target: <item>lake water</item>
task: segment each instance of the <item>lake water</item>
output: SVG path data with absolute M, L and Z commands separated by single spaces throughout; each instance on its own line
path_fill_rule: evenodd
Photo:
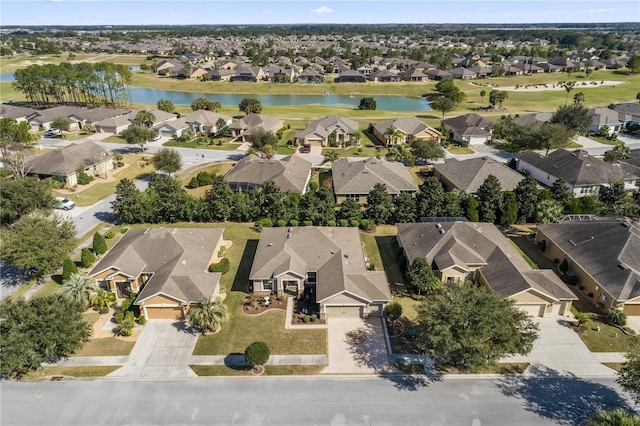
M 201 97 L 217 101 L 226 106 L 237 106 L 243 98 L 251 97 L 258 99 L 264 106 L 316 105 L 357 107 L 363 95 L 286 95 L 242 94 L 209 94 L 174 91 L 137 87 L 130 87 L 130 94 L 132 103 L 156 104 L 159 99 L 169 99 L 176 105 L 189 105 L 196 99 Z M 377 104 L 377 109 L 391 111 L 427 111 L 431 109 L 426 99 L 401 96 L 374 96 Z M 0 81 L 14 81 L 13 73 L 0 73 Z

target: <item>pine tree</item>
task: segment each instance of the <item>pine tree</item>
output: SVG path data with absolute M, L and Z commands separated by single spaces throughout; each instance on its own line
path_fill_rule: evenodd
M 63 281 L 68 280 L 71 275 L 71 274 L 78 273 L 79 271 L 74 261 L 69 258 L 65 258 L 63 262 L 63 268 L 62 277 Z
M 98 232 L 96 232 L 93 237 L 93 251 L 96 256 L 99 256 L 103 254 L 107 251 L 107 245 L 103 235 Z
M 86 247 L 82 249 L 81 254 L 81 264 L 83 268 L 89 268 L 95 261 L 95 257 L 93 253 L 87 248 Z

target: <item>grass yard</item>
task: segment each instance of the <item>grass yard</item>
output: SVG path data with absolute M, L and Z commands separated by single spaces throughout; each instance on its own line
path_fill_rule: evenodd
M 207 185 L 196 188 L 187 188 L 186 186 L 191 180 L 194 177 L 200 172 L 205 171 L 209 173 L 214 173 L 223 176 L 233 167 L 234 163 L 229 162 L 227 163 L 211 164 L 213 163 L 193 167 L 180 174 L 182 185 L 189 194 L 196 197 L 203 197 L 206 191 L 211 188 L 211 185 Z
M 71 199 L 80 207 L 92 205 L 110 195 L 114 193 L 117 185 L 119 181 L 125 178 L 134 180 L 141 178 L 155 170 L 151 164 L 142 166 L 138 165 L 138 161 L 143 157 L 139 154 L 125 154 L 122 161 L 130 166 L 114 170 L 114 179 L 108 182 L 100 182 L 103 178 L 94 178 L 95 183 L 86 188 L 77 187 L 76 191 L 72 192 L 61 190 L 54 190 L 54 196 L 65 196 Z
M 243 144 L 239 143 L 224 143 L 220 145 L 214 144 L 207 144 L 199 143 L 197 144 L 195 140 L 188 142 L 180 142 L 171 138 L 168 142 L 163 143 L 163 147 L 190 148 L 205 149 L 214 150 L 231 151 L 236 150 Z
M 199 376 L 252 376 L 250 371 L 251 367 L 233 367 L 221 365 L 190 365 L 191 369 Z M 279 366 L 266 365 L 265 367 L 265 371 L 264 375 L 270 376 L 287 375 L 318 375 L 326 366 L 305 366 L 301 365 Z
M 633 336 L 627 335 L 617 328 L 607 323 L 605 318 L 601 315 L 594 313 L 587 313 L 590 319 L 588 323 L 579 328 L 578 334 L 591 352 L 629 352 L 638 344 L 638 336 L 634 335 Z M 599 331 L 594 330 L 599 327 Z
M 622 368 L 624 365 L 624 363 L 601 363 L 604 365 L 614 370 L 615 371 L 620 372 Z
M 588 138 L 589 139 L 593 140 L 602 144 L 615 146 L 616 145 L 622 142 L 618 140 L 613 140 L 594 135 L 589 135 Z
M 102 377 L 122 367 L 120 366 L 92 366 L 70 367 L 46 366 L 39 370 L 30 373 L 27 378 L 32 379 L 36 379 L 49 376 L 59 376 L 82 377 Z
M 468 155 L 473 154 L 476 152 L 474 150 L 468 147 L 464 147 L 456 145 L 450 145 L 446 150 L 452 154 L 457 155 Z
M 89 340 L 80 350 L 72 355 L 78 357 L 97 356 L 122 356 L 129 355 L 135 344 L 135 342 L 126 342 L 114 337 L 109 337 L 103 338 Z

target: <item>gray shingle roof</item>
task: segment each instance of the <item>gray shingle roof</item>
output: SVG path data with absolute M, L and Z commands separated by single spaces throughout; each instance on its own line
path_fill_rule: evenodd
M 223 230 L 202 228 L 195 229 L 183 228 L 170 229 L 164 228 L 149 228 L 147 229 L 131 229 L 114 246 L 91 271 L 90 275 L 93 276 L 112 267 L 131 277 L 136 277 L 142 272 L 154 274 L 140 292 L 136 301 L 137 304 L 157 294 L 162 293 L 186 303 L 196 302 L 203 297 L 209 297 L 214 293 L 221 275 L 217 273 L 207 273 L 208 267 L 217 246 L 222 238 Z
M 502 190 L 514 190 L 520 181 L 524 179 L 524 176 L 510 168 L 488 157 L 479 157 L 461 161 L 454 159 L 448 159 L 442 164 L 435 165 L 434 168 L 436 175 L 440 174 L 454 186 L 454 189 L 465 189 L 470 193 L 475 193 L 489 175 L 495 176 L 500 182 Z
M 423 122 L 415 118 L 412 117 L 408 118 L 398 118 L 375 124 L 374 126 L 380 133 L 385 134 L 388 128 L 393 128 L 399 130 L 405 134 L 414 135 L 414 136 L 428 129 L 432 133 L 439 134 L 440 132 Z
M 333 132 L 339 129 L 349 134 L 355 134 L 358 130 L 358 124 L 356 121 L 332 115 L 319 119 L 311 121 L 306 129 L 300 131 L 296 134 L 295 138 L 303 138 L 311 134 L 316 134 L 324 139 L 325 139 Z
M 231 129 L 244 130 L 245 134 L 249 134 L 253 131 L 258 130 L 262 130 L 269 131 L 274 133 L 283 126 L 283 120 L 260 114 L 252 113 L 233 123 L 228 127 Z
M 450 118 L 442 120 L 442 124 L 452 129 L 457 133 L 464 135 L 489 135 L 491 134 L 490 130 L 492 123 L 488 120 L 476 113 L 471 113 L 464 115 Z
M 571 222 L 563 222 L 555 224 L 543 224 L 538 226 L 538 230 L 545 235 L 569 257 L 591 276 L 596 282 L 618 301 L 626 301 L 640 296 L 640 225 L 630 220 L 612 220 L 602 219 L 597 221 Z
M 90 141 L 86 141 L 78 144 L 71 144 L 65 147 L 55 149 L 40 155 L 35 156 L 27 159 L 27 168 L 29 173 L 42 175 L 61 176 L 67 176 L 73 174 L 79 166 L 86 168 L 103 162 L 110 157 L 109 153 L 102 146 Z
M 278 160 L 261 158 L 255 155 L 249 155 L 240 160 L 225 176 L 232 189 L 237 190 L 250 190 L 263 184 L 269 181 L 273 181 L 283 192 L 290 191 L 301 193 L 305 191 L 310 174 L 312 164 L 308 161 L 298 155 L 291 155 Z
M 366 270 L 358 228 L 304 227 L 280 228 L 263 228 L 250 273 L 250 279 L 268 279 L 289 271 L 306 278 L 307 272 L 317 272 L 316 300 L 321 301 L 346 291 L 367 301 L 387 301 L 391 299 L 390 290 L 384 272 L 370 272 Z
M 361 159 L 349 157 L 340 159 L 332 163 L 332 177 L 335 195 L 358 194 L 368 194 L 373 188 L 376 183 L 382 183 L 386 185 L 388 193 L 394 195 L 404 192 L 416 192 L 418 187 L 408 171 L 402 163 L 389 161 L 382 159 L 371 158 Z
M 563 283 L 551 272 L 534 271 L 502 234 L 495 225 L 487 223 L 457 222 L 443 222 L 441 223 L 405 223 L 397 224 L 399 241 L 405 252 L 410 263 L 419 257 L 424 258 L 437 269 L 442 271 L 455 266 L 471 271 L 477 268 L 491 290 L 505 298 L 533 288 L 555 299 L 572 299 L 576 298 L 565 288 Z

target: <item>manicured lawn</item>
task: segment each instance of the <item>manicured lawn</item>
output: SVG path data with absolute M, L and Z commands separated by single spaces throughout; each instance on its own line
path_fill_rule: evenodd
M 626 364 L 622 363 L 601 363 L 604 365 L 618 372 L 621 371 L 622 367 Z
M 450 145 L 446 150 L 455 155 L 465 155 L 474 154 L 475 152 L 474 150 L 468 147 L 464 147 L 456 145 Z
M 580 328 L 578 333 L 581 338 L 590 351 L 595 352 L 629 352 L 637 345 L 638 339 L 637 335 L 631 336 L 625 334 L 617 328 L 608 324 L 601 314 L 588 313 L 590 321 Z M 594 330 L 599 327 L 599 331 Z
M 120 366 L 92 366 L 70 367 L 46 366 L 40 370 L 29 374 L 28 378 L 34 379 L 49 376 L 60 376 L 83 377 L 103 377 L 120 368 Z
M 605 138 L 593 135 L 589 135 L 588 138 L 595 141 L 600 143 L 603 144 L 615 146 L 617 144 L 621 142 L 622 141 L 616 140 L 612 140 Z
M 193 140 L 189 142 L 181 142 L 172 139 L 162 144 L 165 147 L 192 148 L 203 149 L 229 151 L 236 150 L 243 144 L 239 143 L 224 143 L 220 145 L 214 144 L 204 144 L 200 143 L 198 144 Z
M 232 168 L 234 163 L 228 162 L 227 163 L 211 164 L 203 166 L 196 166 L 180 174 L 180 178 L 185 189 L 190 195 L 197 197 L 202 197 L 207 190 L 211 188 L 211 185 L 202 186 L 197 188 L 187 188 L 186 186 L 191 180 L 194 177 L 200 172 L 205 171 L 209 173 L 214 173 L 223 176 Z
M 250 367 L 230 367 L 222 365 L 190 365 L 191 369 L 199 376 L 251 376 Z M 305 366 L 301 365 L 281 366 L 269 366 L 265 366 L 265 375 L 269 376 L 286 375 L 318 375 L 326 366 Z
M 123 162 L 130 165 L 127 167 L 114 170 L 115 174 L 115 180 L 108 182 L 100 183 L 101 178 L 94 178 L 98 182 L 85 189 L 78 187 L 78 191 L 70 194 L 55 190 L 53 191 L 55 196 L 62 195 L 69 197 L 80 207 L 92 205 L 110 195 L 114 193 L 117 185 L 119 181 L 125 178 L 134 180 L 142 177 L 154 171 L 153 165 L 142 165 L 139 161 L 143 156 L 139 154 L 127 154 L 123 156 Z
M 78 357 L 95 356 L 120 356 L 129 355 L 134 346 L 135 342 L 126 342 L 113 337 L 108 337 L 106 338 L 102 338 L 89 340 L 80 350 L 73 355 Z

